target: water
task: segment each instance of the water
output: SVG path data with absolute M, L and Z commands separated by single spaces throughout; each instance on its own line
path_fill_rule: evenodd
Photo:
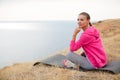
M 42 21 L 34 22 L 30 21 L 26 22 L 22 21 L 24 22 L 0 22 L 0 68 L 1 68 L 8 65 L 13 64 L 17 62 L 22 62 L 36 60 L 44 58 L 54 53 L 64 49 L 67 48 L 68 48 L 69 44 L 70 39 L 71 41 L 71 36 L 76 25 L 76 22 L 72 21 Z

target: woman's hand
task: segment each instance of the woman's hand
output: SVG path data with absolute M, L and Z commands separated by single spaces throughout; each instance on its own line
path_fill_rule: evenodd
M 74 35 L 76 35 L 80 32 L 81 28 L 77 27 L 74 31 Z
M 72 40 L 76 41 L 74 40 L 76 40 L 76 35 L 80 32 L 81 28 L 77 27 L 74 31 L 72 38 Z

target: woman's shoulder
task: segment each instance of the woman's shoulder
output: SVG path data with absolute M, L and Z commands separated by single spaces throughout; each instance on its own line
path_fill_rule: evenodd
M 85 30 L 83 34 L 89 35 L 90 36 L 94 36 L 99 35 L 99 31 L 93 26 L 89 26 L 91 27 L 87 28 L 87 30 Z

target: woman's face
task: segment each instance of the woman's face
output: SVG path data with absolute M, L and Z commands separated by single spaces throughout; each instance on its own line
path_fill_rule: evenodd
M 84 28 L 88 26 L 89 22 L 89 21 L 85 15 L 79 15 L 77 20 L 78 22 L 78 27 L 80 28 Z

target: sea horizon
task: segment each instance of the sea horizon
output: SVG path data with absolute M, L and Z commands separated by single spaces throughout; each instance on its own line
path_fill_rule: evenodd
M 1 51 L 0 49 L 0 57 L 1 59 L 0 64 L 0 68 L 6 66 L 10 64 L 13 64 L 19 62 L 31 61 L 45 58 L 46 57 L 57 52 L 69 47 L 69 41 L 71 40 L 71 36 L 75 27 L 76 27 L 77 23 L 73 21 L 29 21 L 25 22 L 23 21 L 19 21 L 15 22 L 11 21 L 5 22 L 7 21 L 0 21 L 0 38 L 1 36 L 0 42 L 1 46 L 0 44 Z

